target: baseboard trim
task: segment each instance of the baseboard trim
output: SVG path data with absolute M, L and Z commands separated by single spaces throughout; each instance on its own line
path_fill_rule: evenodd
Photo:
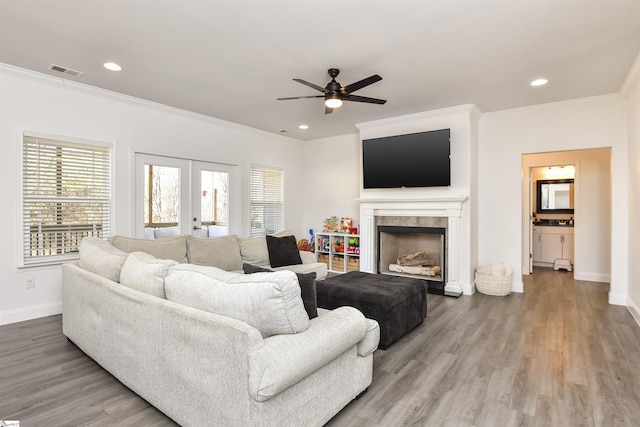
M 638 325 L 640 326 L 640 307 L 634 303 L 634 301 L 629 298 L 627 298 L 627 308 Z
M 23 308 L 4 311 L 0 312 L 0 325 L 15 323 L 19 322 L 62 313 L 62 301 L 44 304 Z
M 513 282 L 512 285 L 512 292 L 520 293 L 524 293 L 524 288 L 523 281 L 519 281 L 517 282 Z
M 596 282 L 605 283 L 610 283 L 611 279 L 609 274 L 600 273 L 586 272 L 582 272 L 574 271 L 574 279 L 576 280 Z
M 628 304 L 628 299 L 626 295 L 624 294 L 614 294 L 610 291 L 608 295 L 608 303 L 612 305 L 627 306 Z

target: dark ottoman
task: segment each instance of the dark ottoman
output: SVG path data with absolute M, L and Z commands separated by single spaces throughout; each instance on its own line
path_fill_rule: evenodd
M 427 314 L 427 302 L 426 298 L 427 284 L 423 280 L 387 275 L 358 272 L 351 272 L 316 282 L 318 307 L 328 309 L 334 309 L 341 306 L 351 306 L 359 309 L 366 317 L 376 320 L 380 327 L 380 349 L 385 349 L 408 332 L 422 323 Z

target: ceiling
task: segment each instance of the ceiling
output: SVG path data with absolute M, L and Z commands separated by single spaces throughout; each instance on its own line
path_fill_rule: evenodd
M 260 129 L 305 140 L 358 132 L 354 124 L 465 104 L 475 104 L 485 112 L 618 92 L 640 51 L 640 1 L 610 0 L 474 0 L 370 1 L 358 0 L 325 1 L 315 0 L 281 1 L 261 0 L 209 1 L 93 0 L 0 0 L 0 62 L 60 77 L 48 67 L 53 64 L 84 72 L 83 76 L 71 80 Z M 291 80 L 296 77 L 324 87 L 330 80 L 326 69 L 334 67 L 342 71 L 336 80 L 344 86 L 377 73 L 384 79 L 353 94 L 389 100 L 384 106 L 350 101 L 326 116 L 322 99 L 276 101 L 278 97 L 319 95 L 314 89 Z M 107 71 L 102 63 L 113 60 L 124 68 L 119 72 Z M 544 87 L 531 87 L 529 83 L 540 76 L 550 80 Z M 298 130 L 299 124 L 308 124 L 309 130 Z

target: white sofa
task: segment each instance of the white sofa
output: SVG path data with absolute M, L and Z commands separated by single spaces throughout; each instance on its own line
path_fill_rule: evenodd
M 142 252 L 127 253 L 99 239 L 85 239 L 80 246 L 80 263 L 63 265 L 63 333 L 81 349 L 124 384 L 182 426 L 321 426 L 369 386 L 372 380 L 373 353 L 379 342 L 379 325 L 351 306 L 329 311 L 318 309 L 320 316 L 310 319 L 304 310 L 296 275 L 290 271 L 246 275 L 225 271 L 215 267 L 184 264 L 168 259 L 159 259 Z

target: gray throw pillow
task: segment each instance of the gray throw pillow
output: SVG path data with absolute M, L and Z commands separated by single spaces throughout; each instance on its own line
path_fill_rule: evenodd
M 297 245 L 295 236 L 276 237 L 267 234 L 266 239 L 269 255 L 270 266 L 273 268 L 291 265 L 302 264 L 302 262 Z
M 301 295 L 305 309 L 310 319 L 318 317 L 317 305 L 316 272 L 310 273 L 296 273 L 301 290 Z M 273 272 L 272 270 L 245 263 L 243 265 L 243 270 L 245 274 L 249 274 L 261 272 Z

